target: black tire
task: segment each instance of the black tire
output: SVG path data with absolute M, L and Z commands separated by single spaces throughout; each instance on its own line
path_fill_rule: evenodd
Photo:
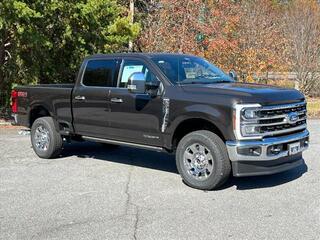
M 36 119 L 33 124 L 31 130 L 31 141 L 33 149 L 37 155 L 41 158 L 50 159 L 50 158 L 54 158 L 58 156 L 62 150 L 63 141 L 61 135 L 57 132 L 55 127 L 54 120 L 50 117 L 42 117 L 37 119 Z M 44 129 L 47 133 L 47 134 L 49 140 L 47 146 L 47 148 L 43 149 L 37 147 L 36 138 L 36 132 L 38 128 Z
M 182 138 L 177 147 L 176 154 L 176 163 L 178 171 L 181 176 L 186 184 L 191 187 L 203 190 L 211 190 L 215 189 L 224 184 L 229 177 L 231 170 L 230 160 L 228 156 L 226 147 L 224 143 L 221 138 L 212 132 L 204 130 L 192 132 Z M 184 158 L 185 151 L 190 151 L 190 146 L 199 146 L 196 144 L 200 144 L 210 151 L 212 158 L 210 161 L 212 168 L 211 174 L 208 174 L 208 177 L 205 177 L 201 180 L 189 173 Z M 188 159 L 187 161 L 192 161 Z

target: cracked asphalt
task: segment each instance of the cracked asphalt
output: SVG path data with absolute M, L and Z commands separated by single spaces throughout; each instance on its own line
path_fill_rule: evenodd
M 286 172 L 270 176 L 239 178 L 232 178 L 221 190 L 206 192 L 193 189 L 186 186 L 177 173 L 173 156 L 161 153 L 123 147 L 109 149 L 95 143 L 78 143 L 66 145 L 61 158 L 52 160 L 39 159 L 32 151 L 29 136 L 19 135 L 16 128 L 0 128 L 0 239 L 162 239 L 320 239 L 320 120 L 310 120 L 311 142 L 310 149 L 304 154 L 306 165 Z

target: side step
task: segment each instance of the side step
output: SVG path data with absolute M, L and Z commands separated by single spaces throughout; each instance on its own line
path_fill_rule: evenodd
M 125 146 L 139 148 L 144 149 L 151 150 L 159 152 L 167 152 L 164 148 L 160 147 L 153 146 L 141 144 L 126 142 L 114 140 L 108 139 L 99 138 L 87 136 L 83 136 L 81 137 L 85 140 L 97 142 L 112 144 Z

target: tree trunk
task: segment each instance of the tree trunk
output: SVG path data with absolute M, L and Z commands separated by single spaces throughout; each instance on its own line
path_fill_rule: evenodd
M 1 108 L 5 106 L 6 102 L 5 96 L 6 94 L 6 86 L 4 76 L 4 72 L 5 54 L 5 49 L 4 42 L 2 41 L 0 41 L 0 106 Z

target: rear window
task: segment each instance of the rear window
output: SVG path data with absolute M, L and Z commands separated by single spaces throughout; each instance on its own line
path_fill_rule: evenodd
M 86 67 L 82 83 L 86 86 L 110 87 L 114 87 L 116 86 L 115 73 L 117 64 L 117 60 L 89 60 Z

